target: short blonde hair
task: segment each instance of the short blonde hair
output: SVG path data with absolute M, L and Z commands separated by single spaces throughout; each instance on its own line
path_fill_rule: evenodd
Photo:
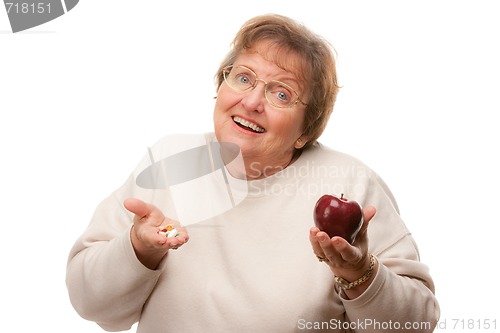
M 295 73 L 302 82 L 302 86 L 306 89 L 309 95 L 305 112 L 303 136 L 308 138 L 305 148 L 315 143 L 325 129 L 333 109 L 339 88 L 337 78 L 334 51 L 329 43 L 303 25 L 290 18 L 274 14 L 270 14 L 256 17 L 247 21 L 238 32 L 233 40 L 231 49 L 221 64 L 216 76 L 216 85 L 218 90 L 223 81 L 222 69 L 227 66 L 232 65 L 240 53 L 253 47 L 259 41 L 270 41 L 277 51 L 273 59 L 277 65 L 285 69 L 285 62 L 292 57 L 287 56 L 291 52 L 297 55 L 300 63 L 294 66 L 299 72 Z

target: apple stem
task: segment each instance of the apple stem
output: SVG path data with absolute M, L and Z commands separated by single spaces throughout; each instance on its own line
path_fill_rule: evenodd
M 343 193 L 341 193 L 341 195 L 340 199 L 342 200 L 343 198 Z

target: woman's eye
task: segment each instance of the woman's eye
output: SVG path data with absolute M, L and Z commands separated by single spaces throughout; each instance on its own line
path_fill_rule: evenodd
M 270 92 L 273 97 L 277 102 L 282 103 L 287 103 L 291 101 L 293 95 L 292 92 L 285 87 L 281 85 L 271 85 L 271 89 Z
M 282 91 L 278 92 L 277 91 L 277 96 L 280 100 L 284 101 L 288 101 L 289 99 L 289 97 L 286 92 Z
M 242 84 L 249 84 L 250 82 L 249 78 L 243 75 L 241 75 L 237 77 L 237 81 Z

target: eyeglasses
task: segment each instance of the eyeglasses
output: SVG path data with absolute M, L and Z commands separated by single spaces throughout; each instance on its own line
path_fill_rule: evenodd
M 257 85 L 258 81 L 262 81 L 265 85 L 265 96 L 268 102 L 278 108 L 288 108 L 292 107 L 300 101 L 304 105 L 308 105 L 301 101 L 297 92 L 288 85 L 282 82 L 273 80 L 267 82 L 257 77 L 256 73 L 244 66 L 235 66 L 231 65 L 222 69 L 224 79 L 228 86 L 237 91 L 243 92 L 253 90 Z

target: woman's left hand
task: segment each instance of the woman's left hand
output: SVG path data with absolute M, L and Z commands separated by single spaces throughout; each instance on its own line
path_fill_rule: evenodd
M 342 238 L 337 236 L 330 238 L 326 232 L 321 231 L 316 227 L 310 228 L 310 240 L 314 254 L 328 264 L 333 273 L 337 276 L 341 277 L 350 282 L 357 280 L 368 271 L 370 264 L 370 256 L 368 252 L 368 237 L 367 229 L 370 221 L 376 213 L 375 207 L 371 206 L 366 206 L 363 210 L 363 224 L 352 245 Z M 368 286 L 372 280 L 377 267 L 375 267 L 371 279 L 359 286 L 346 291 L 346 293 L 351 299 L 362 293 Z

